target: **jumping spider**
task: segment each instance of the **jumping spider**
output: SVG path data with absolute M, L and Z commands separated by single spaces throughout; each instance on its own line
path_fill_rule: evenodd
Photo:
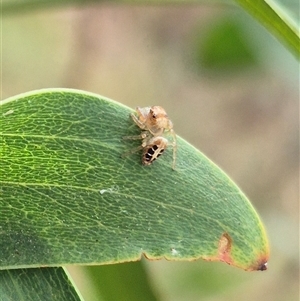
M 173 129 L 173 125 L 171 121 L 168 117 L 164 109 L 160 106 L 151 106 L 153 107 L 136 108 L 137 116 L 133 113 L 130 114 L 131 118 L 138 127 L 143 130 L 140 135 L 134 136 L 125 136 L 124 139 L 130 139 L 134 140 L 138 139 L 142 139 L 142 144 L 138 147 L 124 154 L 124 156 L 134 153 L 140 150 L 143 150 L 142 159 L 142 165 L 151 165 L 164 151 L 167 147 L 169 145 L 173 146 L 173 161 L 172 168 L 175 169 L 176 154 L 177 146 L 176 135 Z M 163 136 L 167 131 L 172 135 L 173 139 L 173 143 L 169 143 L 169 141 Z

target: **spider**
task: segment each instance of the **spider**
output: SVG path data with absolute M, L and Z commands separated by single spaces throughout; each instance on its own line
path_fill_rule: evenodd
M 130 139 L 134 140 L 138 139 L 142 139 L 142 144 L 138 147 L 128 152 L 123 155 L 124 156 L 134 153 L 140 150 L 143 150 L 142 159 L 142 165 L 151 165 L 164 151 L 167 147 L 169 145 L 173 146 L 173 161 L 172 168 L 175 169 L 176 156 L 177 146 L 176 135 L 173 129 L 173 125 L 171 121 L 168 117 L 165 110 L 160 106 L 151 106 L 153 107 L 136 108 L 136 114 L 132 113 L 130 115 L 135 124 L 141 129 L 143 130 L 140 135 L 134 136 L 126 136 L 122 139 Z M 165 132 L 169 132 L 173 138 L 173 143 L 169 143 L 169 142 L 164 136 Z

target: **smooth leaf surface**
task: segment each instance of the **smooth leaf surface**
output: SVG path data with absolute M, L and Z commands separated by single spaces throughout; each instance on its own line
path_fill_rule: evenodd
M 277 4 L 271 0 L 234 0 L 238 3 L 255 18 L 286 46 L 291 50 L 291 51 L 299 60 L 300 56 L 300 36 L 299 27 L 295 24 L 284 10 Z
M 172 150 L 168 149 L 162 157 L 149 167 L 142 166 L 140 152 L 121 159 L 123 153 L 139 145 L 140 141 L 122 140 L 124 136 L 139 134 L 139 130 L 129 117 L 129 108 L 101 96 L 74 90 L 53 89 L 36 91 L 14 97 L 2 102 L 0 125 L 1 136 L 0 187 L 0 267 L 4 268 L 72 264 L 104 264 L 138 260 L 143 254 L 150 259 L 166 258 L 170 260 L 193 260 L 199 258 L 210 260 L 220 260 L 247 270 L 264 270 L 270 252 L 265 232 L 257 214 L 248 200 L 233 182 L 215 165 L 191 145 L 179 138 L 176 171 L 172 170 Z
M 37 268 L 33 269 L 26 269 L 6 270 L 0 271 L 0 301 L 26 301 L 30 300 L 39 301 L 79 301 L 81 300 L 71 283 L 63 268 Z
M 158 301 L 153 291 L 149 280 L 149 276 L 143 264 L 143 261 L 138 261 L 115 265 L 87 266 L 85 268 L 85 274 L 89 281 L 89 287 L 92 286 L 97 296 L 101 296 L 101 300 L 116 300 L 145 301 Z

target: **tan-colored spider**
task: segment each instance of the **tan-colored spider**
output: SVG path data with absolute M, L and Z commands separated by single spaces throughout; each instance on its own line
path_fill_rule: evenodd
M 139 128 L 143 130 L 140 135 L 134 136 L 125 136 L 124 139 L 142 139 L 142 144 L 138 147 L 128 152 L 123 155 L 124 156 L 134 153 L 140 150 L 143 150 L 142 161 L 142 165 L 151 165 L 164 151 L 167 147 L 169 145 L 173 146 L 173 161 L 172 168 L 175 169 L 176 158 L 177 144 L 176 135 L 173 129 L 173 125 L 171 121 L 168 117 L 165 110 L 160 106 L 151 106 L 153 107 L 136 108 L 136 114 L 132 113 L 130 115 L 132 119 Z M 163 136 L 167 131 L 172 135 L 173 139 L 173 143 L 171 143 Z

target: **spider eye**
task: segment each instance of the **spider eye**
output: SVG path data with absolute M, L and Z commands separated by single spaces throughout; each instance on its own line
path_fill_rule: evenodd
M 153 111 L 152 109 L 151 111 L 151 115 L 154 120 L 155 118 L 156 120 L 157 116 Z

